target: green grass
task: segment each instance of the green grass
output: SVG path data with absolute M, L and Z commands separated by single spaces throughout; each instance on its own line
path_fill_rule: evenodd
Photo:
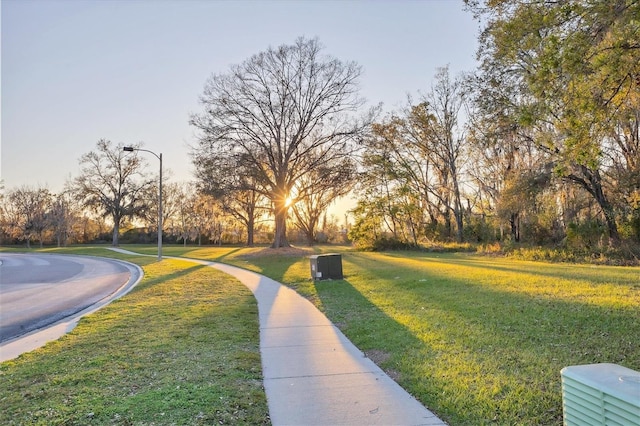
M 346 256 L 347 284 L 344 289 L 324 288 L 318 292 L 330 317 L 344 324 L 344 332 L 365 352 L 375 350 L 390 354 L 383 367 L 397 373 L 399 383 L 452 424 L 561 424 L 561 391 L 559 372 L 563 366 L 599 362 L 615 362 L 638 370 L 640 361 L 636 338 L 640 333 L 638 310 L 640 306 L 640 270 L 584 267 L 521 262 L 456 255 L 410 255 L 353 254 Z
M 450 253 L 361 253 L 349 251 L 343 253 L 345 280 L 312 282 L 309 278 L 309 260 L 305 254 L 276 256 L 268 249 L 191 249 L 184 255 L 223 261 L 257 271 L 287 284 L 311 299 L 359 348 L 367 353 L 406 389 L 451 425 L 508 424 L 562 424 L 560 369 L 569 365 L 609 362 L 640 370 L 640 348 L 636 339 L 640 334 L 640 268 L 541 263 Z M 170 252 L 178 256 L 183 249 L 171 247 Z M 337 248 L 314 248 L 315 252 Z
M 451 253 L 359 253 L 344 247 L 317 247 L 303 251 L 280 252 L 264 248 L 190 247 L 169 246 L 164 249 L 166 255 L 185 256 L 229 263 L 259 272 L 289 285 L 313 301 L 354 342 L 412 394 L 451 425 L 513 424 L 544 425 L 562 424 L 560 369 L 569 365 L 609 362 L 640 370 L 640 268 L 542 263 Z M 165 275 L 153 271 L 154 258 L 135 258 L 147 264 L 149 283 L 109 307 L 102 315 L 127 315 L 146 299 L 146 292 L 159 287 L 170 293 L 169 300 L 181 300 L 186 290 L 174 291 L 163 282 L 184 282 L 201 269 L 185 263 L 190 275 L 182 275 L 179 261 Z M 97 321 L 92 318 L 61 341 L 2 369 L 4 386 L 8 372 L 14 368 L 35 369 L 40 362 L 54 362 L 62 370 L 67 363 L 59 359 L 62 345 L 67 353 L 81 339 L 88 347 L 85 357 L 93 353 L 99 336 L 106 336 L 92 329 L 106 320 Z M 344 280 L 314 282 L 310 280 L 308 254 L 328 251 L 343 252 Z M 151 400 L 135 400 L 146 412 L 132 422 L 192 424 L 196 420 L 174 421 L 157 416 Z M 59 393 L 61 382 L 52 380 L 46 375 L 24 380 L 29 384 L 29 396 L 42 392 Z M 239 375 L 250 373 L 247 380 L 259 383 L 259 360 L 255 351 L 237 364 Z M 157 333 L 159 338 L 168 331 L 165 323 L 153 332 L 153 338 L 137 339 L 128 346 L 127 352 L 149 351 Z M 118 371 L 126 366 L 125 360 L 110 361 L 94 354 L 103 369 Z M 230 305 L 220 311 L 220 316 L 229 326 L 238 321 Z M 246 301 L 248 310 L 256 310 L 247 292 L 235 287 L 232 294 Z M 118 422 L 114 414 L 125 415 L 125 408 L 108 411 L 102 422 Z M 133 250 L 155 255 L 155 248 L 150 246 L 124 246 Z M 165 366 L 173 376 L 182 377 L 177 366 Z M 243 387 L 230 385 L 229 394 L 237 394 Z M 219 361 L 217 352 L 206 362 L 212 365 Z M 76 423 L 89 422 L 88 418 L 78 417 Z M 189 383 L 198 378 L 189 376 L 183 383 Z M 94 391 L 86 381 L 87 395 Z M 261 422 L 265 416 L 263 412 L 255 417 Z M 8 398 L 2 393 L 3 409 Z M 174 265 L 166 260 L 160 265 Z M 257 333 L 254 322 L 251 333 Z
M 61 251 L 121 258 L 143 265 L 145 278 L 131 293 L 82 320 L 72 332 L 40 349 L 0 365 L 0 402 L 0 425 L 95 424 L 269 424 L 268 411 L 262 386 L 257 305 L 249 290 L 237 281 L 213 269 L 181 260 L 165 260 L 158 264 L 153 258 L 121 255 L 104 249 L 77 248 Z

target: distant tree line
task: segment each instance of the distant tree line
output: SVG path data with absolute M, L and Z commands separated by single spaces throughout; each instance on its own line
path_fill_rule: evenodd
M 0 244 L 33 246 L 55 245 L 59 247 L 71 244 L 102 243 L 116 246 L 120 243 L 151 243 L 157 241 L 157 203 L 158 177 L 147 174 L 148 164 L 135 152 L 124 152 L 122 144 L 115 145 L 107 140 L 99 140 L 96 149 L 82 156 L 79 161 L 81 167 L 79 175 L 67 182 L 63 191 L 54 193 L 44 186 L 25 186 L 7 189 L 0 187 Z M 246 219 L 240 216 L 226 197 L 217 197 L 198 189 L 194 182 L 183 183 L 165 182 L 163 186 L 163 239 L 164 243 L 198 244 L 239 244 L 270 243 L 274 237 L 273 229 L 268 224 L 268 210 L 255 209 L 252 216 L 252 234 L 248 233 Z M 314 227 L 314 238 L 321 242 L 345 242 L 346 230 L 338 224 L 338 219 L 323 212 L 317 223 L 321 227 Z M 293 242 L 305 244 L 308 240 L 305 226 L 293 220 Z
M 299 39 L 295 45 L 271 49 L 209 80 L 201 100 L 205 111 L 191 119 L 200 133 L 194 157 L 200 188 L 206 192 L 223 194 L 237 201 L 253 200 L 240 209 L 247 214 L 247 206 L 273 212 L 278 230 L 273 247 L 286 246 L 286 215 L 309 219 L 309 241 L 313 241 L 313 221 L 327 204 L 313 207 L 314 197 L 328 201 L 352 188 L 359 204 L 351 213 L 354 222 L 348 237 L 361 247 L 404 247 L 442 241 L 550 244 L 577 249 L 618 246 L 623 242 L 640 243 L 640 79 L 639 2 L 622 1 L 525 2 L 504 0 L 497 2 L 467 1 L 467 6 L 485 25 L 478 54 L 481 66 L 473 73 L 452 77 L 447 67 L 437 70 L 432 88 L 415 100 L 409 99 L 405 108 L 380 118 L 371 110 L 355 118 L 353 114 L 360 105 L 354 90 L 359 68 L 319 54 L 318 41 Z M 295 199 L 289 207 L 284 200 Z
M 415 247 L 429 242 L 520 243 L 562 246 L 578 250 L 640 244 L 640 22 L 640 2 L 621 0 L 539 2 L 466 0 L 466 5 L 485 27 L 480 36 L 479 68 L 471 73 L 452 77 L 447 66 L 437 70 L 432 86 L 398 110 L 381 117 L 379 107 L 366 110 L 357 90 L 361 67 L 326 55 L 317 39 L 300 38 L 292 44 L 268 49 L 207 80 L 200 100 L 203 110 L 189 119 L 198 136 L 191 152 L 196 180 L 189 184 L 165 184 L 164 238 L 185 242 L 269 242 L 275 248 L 298 242 L 351 241 L 362 248 Z M 103 140 L 80 159 L 81 172 L 56 196 L 41 188 L 16 188 L 3 193 L 1 219 L 3 241 L 89 241 L 110 230 L 113 244 L 137 227 L 140 239 L 153 239 L 156 210 L 157 177 L 147 175 L 147 164 L 136 154 Z M 327 216 L 327 210 L 337 198 L 347 195 L 358 200 L 348 222 Z

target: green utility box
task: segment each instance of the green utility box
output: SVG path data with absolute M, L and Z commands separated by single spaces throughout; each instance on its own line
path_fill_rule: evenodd
M 615 364 L 603 363 L 597 364 L 571 366 L 563 368 L 561 372 L 563 403 L 564 426 L 638 425 L 640 425 L 640 372 Z
M 311 275 L 313 280 L 339 279 L 343 279 L 342 258 L 340 254 L 325 254 L 321 255 L 314 255 L 310 257 L 310 261 Z

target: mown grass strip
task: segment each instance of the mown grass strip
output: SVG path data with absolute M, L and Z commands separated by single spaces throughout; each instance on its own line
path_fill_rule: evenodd
M 349 251 L 343 253 L 345 280 L 312 282 L 310 278 L 308 254 L 321 251 L 336 251 L 337 247 L 321 247 L 308 252 L 276 256 L 267 249 L 235 249 L 231 252 L 192 248 L 184 255 L 224 261 L 257 271 L 291 286 L 315 302 L 351 340 L 377 362 L 408 391 L 452 425 L 509 424 L 562 424 L 560 369 L 569 365 L 611 362 L 640 371 L 640 348 L 636 337 L 640 335 L 640 268 L 541 263 L 460 254 L 398 253 L 360 253 Z M 173 248 L 173 254 L 179 254 L 183 249 Z
M 146 277 L 131 293 L 84 319 L 71 333 L 40 349 L 0 365 L 1 393 L 0 425 L 95 424 L 269 424 L 268 410 L 262 386 L 257 305 L 250 291 L 237 281 L 211 268 L 179 260 L 167 260 L 157 263 L 151 258 L 127 256 L 104 250 L 80 248 L 65 251 L 123 258 L 142 264 Z

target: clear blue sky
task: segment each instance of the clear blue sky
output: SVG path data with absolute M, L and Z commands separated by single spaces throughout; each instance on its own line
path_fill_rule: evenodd
M 198 100 L 207 79 L 212 73 L 225 73 L 230 66 L 272 46 L 292 43 L 298 36 L 319 37 L 326 53 L 343 60 L 354 60 L 363 66 L 362 93 L 371 104 L 383 103 L 387 112 L 405 104 L 407 94 L 429 91 L 436 67 L 449 65 L 452 74 L 472 70 L 475 65 L 478 25 L 463 8 L 462 0 L 384 1 L 280 1 L 60 0 L 2 0 L 1 36 L 1 176 L 6 187 L 45 185 L 54 192 L 60 191 L 67 179 L 79 173 L 78 158 L 93 149 L 100 138 L 127 144 L 143 142 L 146 149 L 163 153 L 165 169 L 170 169 L 174 181 L 192 180 L 188 146 L 195 143 L 194 132 L 188 124 L 189 114 L 200 111 Z M 158 160 L 148 154 L 149 167 L 155 172 Z

